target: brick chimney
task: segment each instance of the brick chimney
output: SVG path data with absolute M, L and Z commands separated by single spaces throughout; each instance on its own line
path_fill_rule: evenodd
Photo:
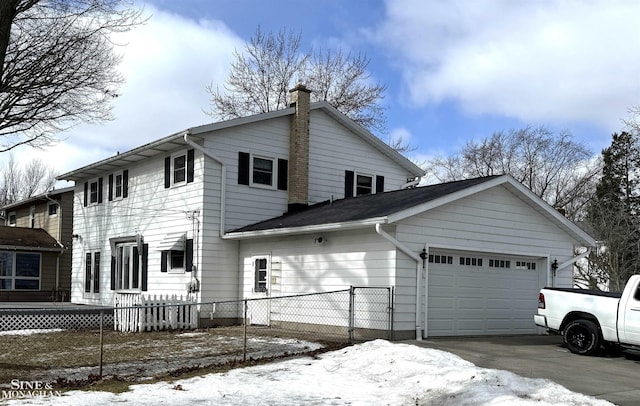
M 310 108 L 310 94 L 312 92 L 303 85 L 299 83 L 296 87 L 290 90 L 290 107 L 295 107 L 295 113 L 291 116 L 290 127 L 290 141 L 288 175 L 288 211 L 293 212 L 298 211 L 308 206 L 309 170 L 309 130 Z

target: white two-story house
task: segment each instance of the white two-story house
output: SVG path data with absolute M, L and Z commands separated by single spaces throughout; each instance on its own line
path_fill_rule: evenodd
M 572 286 L 572 264 L 580 257 L 573 254 L 577 248 L 595 246 L 595 240 L 508 175 L 413 188 L 424 171 L 325 102 L 311 103 L 309 91 L 300 85 L 291 91 L 291 108 L 192 128 L 65 174 L 58 178 L 75 182 L 72 283 L 71 302 L 111 306 L 117 296 L 156 294 L 188 295 L 201 303 L 257 297 L 328 291 L 357 286 L 392 287 L 394 337 L 537 333 L 532 317 L 541 286 Z
M 423 171 L 370 133 L 324 102 L 310 104 L 310 92 L 303 86 L 297 86 L 291 93 L 292 104 L 288 109 L 192 128 L 62 175 L 58 178 L 75 182 L 72 301 L 76 303 L 111 305 L 118 293 L 193 294 L 201 301 L 238 299 L 242 289 L 239 285 L 238 241 L 225 238 L 227 231 L 292 212 L 321 201 L 399 189 L 409 181 L 422 175 Z

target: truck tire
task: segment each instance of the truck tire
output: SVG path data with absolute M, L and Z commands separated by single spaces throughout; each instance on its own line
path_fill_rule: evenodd
M 563 341 L 571 353 L 582 355 L 591 355 L 600 347 L 601 341 L 599 329 L 595 323 L 589 320 L 581 319 L 570 322 L 564 329 L 563 334 Z

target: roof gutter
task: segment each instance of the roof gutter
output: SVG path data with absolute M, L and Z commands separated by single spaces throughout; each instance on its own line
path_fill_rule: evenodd
M 382 222 L 386 222 L 386 217 L 378 217 L 365 220 L 337 223 L 313 225 L 297 227 L 275 228 L 270 229 L 241 232 L 233 232 L 225 234 L 225 238 L 235 240 L 286 235 L 306 234 L 320 232 L 339 231 L 353 229 L 357 229 L 369 227 Z
M 415 323 L 416 341 L 422 341 L 422 328 L 420 320 L 421 308 L 420 310 L 421 302 L 421 292 L 422 270 L 421 266 L 422 258 L 405 245 L 384 231 L 381 227 L 382 223 L 374 224 L 376 233 L 393 244 L 398 249 L 414 260 L 416 263 L 416 296 L 415 319 Z
M 13 251 L 25 251 L 48 252 L 62 252 L 66 251 L 64 247 L 57 248 L 39 247 L 16 246 L 14 245 L 0 245 L 0 249 L 4 250 Z
M 203 153 L 204 156 L 208 157 L 221 165 L 221 178 L 220 211 L 220 228 L 219 233 L 221 238 L 227 238 L 225 234 L 226 201 L 226 167 L 223 161 L 190 139 L 191 132 L 190 128 L 184 132 L 183 138 L 186 143 L 195 149 Z

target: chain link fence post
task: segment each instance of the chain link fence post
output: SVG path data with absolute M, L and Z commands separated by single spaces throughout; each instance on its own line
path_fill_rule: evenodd
M 248 302 L 246 299 L 242 302 L 244 303 L 243 327 L 244 325 L 243 342 L 243 362 L 246 362 L 247 354 L 247 316 L 248 306 Z
M 354 343 L 355 316 L 355 289 L 352 285 L 349 290 L 349 310 L 348 325 L 349 343 L 352 344 Z
M 100 349 L 99 364 L 99 378 L 102 379 L 103 373 L 103 348 L 104 340 L 103 336 L 104 328 L 104 312 L 102 309 L 100 312 L 100 324 L 99 345 Z

